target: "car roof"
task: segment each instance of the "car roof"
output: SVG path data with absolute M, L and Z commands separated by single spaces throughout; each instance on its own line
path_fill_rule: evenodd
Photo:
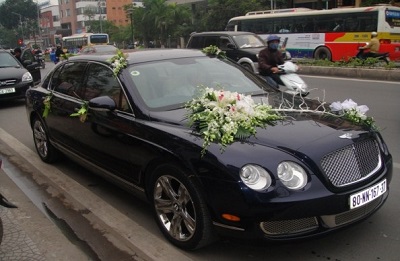
M 191 37 L 192 36 L 203 35 L 218 35 L 231 36 L 242 35 L 255 34 L 251 32 L 239 31 L 210 31 L 208 32 L 200 32 L 192 33 Z
M 147 49 L 140 49 L 129 51 L 123 53 L 127 56 L 128 64 L 132 64 L 162 60 L 181 58 L 194 57 L 204 56 L 206 55 L 199 50 L 189 49 L 156 49 L 151 48 Z M 115 54 L 103 54 L 88 54 L 80 56 L 73 56 L 68 59 L 70 61 L 78 61 L 87 60 L 100 62 L 105 63 L 110 63 L 108 60 L 112 58 Z

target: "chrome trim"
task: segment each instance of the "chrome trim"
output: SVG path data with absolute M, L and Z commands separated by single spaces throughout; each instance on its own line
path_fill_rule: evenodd
M 213 225 L 224 228 L 238 231 L 245 231 L 245 229 L 236 227 L 223 224 L 216 222 L 213 221 Z

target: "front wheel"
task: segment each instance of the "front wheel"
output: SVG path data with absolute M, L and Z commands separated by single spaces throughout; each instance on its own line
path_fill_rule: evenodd
M 252 72 L 254 72 L 252 66 L 250 64 L 246 63 L 242 63 L 241 66 Z
M 59 157 L 59 153 L 57 149 L 50 143 L 48 134 L 46 129 L 43 123 L 39 118 L 35 118 L 33 122 L 33 136 L 35 147 L 40 157 L 44 162 L 49 163 L 55 162 L 58 158 Z
M 156 168 L 153 174 L 151 184 L 151 192 L 155 217 L 157 223 L 164 236 L 173 244 L 185 250 L 191 250 L 203 247 L 211 243 L 214 239 L 214 234 L 211 219 L 207 207 L 199 190 L 199 185 L 187 176 L 181 168 L 171 164 L 165 164 Z

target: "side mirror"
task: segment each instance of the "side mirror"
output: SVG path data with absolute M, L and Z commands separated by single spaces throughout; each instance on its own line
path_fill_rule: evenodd
M 91 110 L 98 111 L 112 111 L 116 109 L 116 104 L 114 100 L 108 96 L 102 96 L 91 99 L 89 102 L 89 107 Z

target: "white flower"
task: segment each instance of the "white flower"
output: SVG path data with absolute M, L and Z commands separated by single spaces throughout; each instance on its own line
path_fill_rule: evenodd
M 342 108 L 343 110 L 347 110 L 356 109 L 357 105 L 357 103 L 355 103 L 352 99 L 349 99 L 345 100 L 342 104 Z

